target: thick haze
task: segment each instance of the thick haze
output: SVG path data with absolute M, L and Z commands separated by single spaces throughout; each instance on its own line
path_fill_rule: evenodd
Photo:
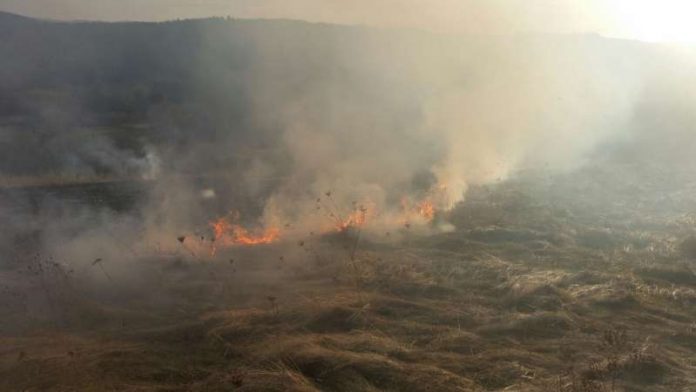
M 604 38 L 596 35 L 501 34 L 525 29 L 539 18 L 560 24 L 547 31 L 583 31 L 574 21 L 532 15 L 533 6 L 520 13 L 494 2 L 468 3 L 481 14 L 479 32 L 502 33 L 494 35 L 461 35 L 412 30 L 333 26 L 284 21 L 206 20 L 164 23 L 44 23 L 3 14 L 0 48 L 6 59 L 0 65 L 2 123 L 3 175 L 48 176 L 63 180 L 86 175 L 149 180 L 146 199 L 126 214 L 110 212 L 97 197 L 97 213 L 85 206 L 34 203 L 26 209 L 38 216 L 46 248 L 66 259 L 93 260 L 111 252 L 115 258 L 134 242 L 180 249 L 178 235 L 210 236 L 209 220 L 239 210 L 244 224 L 257 228 L 281 228 L 285 239 L 336 228 L 316 201 L 331 190 L 335 210 L 350 211 L 354 203 L 369 208 L 369 229 L 381 235 L 417 218 L 402 206 L 404 198 L 414 204 L 429 197 L 440 211 L 448 211 L 465 198 L 468 186 L 498 182 L 529 168 L 560 174 L 592 161 L 605 146 L 621 144 L 623 153 L 645 161 L 661 155 L 677 165 L 691 158 L 696 60 L 691 49 Z M 46 2 L 35 10 L 65 18 L 149 19 L 159 17 L 149 3 L 72 3 L 72 8 Z M 370 8 L 375 19 L 342 20 L 388 26 L 402 23 L 398 6 L 381 3 Z M 301 16 L 283 13 L 281 3 L 240 3 L 239 16 Z M 307 19 L 329 21 L 340 15 L 335 7 L 301 7 L 301 3 L 286 12 L 308 11 Z M 437 25 L 446 3 L 430 4 L 420 12 L 424 21 Z M 422 219 L 419 226 L 424 232 L 452 228 Z M 35 222 L 20 215 L 18 226 Z M 82 227 L 89 227 L 88 235 L 73 235 Z M 228 3 L 206 3 L 211 9 Z M 312 15 L 317 9 L 330 16 Z M 361 16 L 362 6 L 351 10 Z M 0 211 L 10 217 L 15 210 Z
M 696 346 L 696 57 L 696 27 L 696 5 L 686 1 L 575 0 L 0 0 L 0 390 L 187 390 L 328 390 L 671 391 L 696 382 L 693 357 Z
M 696 41 L 696 31 L 690 18 L 696 10 L 693 2 L 678 0 L 418 0 L 291 0 L 98 0 L 1 0 L 0 10 L 38 17 L 68 20 L 101 20 L 105 21 L 136 20 L 155 21 L 216 16 L 230 16 L 244 18 L 285 18 L 328 23 L 355 24 L 388 27 L 407 27 L 461 33 L 505 34 L 519 32 L 571 33 L 596 33 L 609 36 L 652 41 Z

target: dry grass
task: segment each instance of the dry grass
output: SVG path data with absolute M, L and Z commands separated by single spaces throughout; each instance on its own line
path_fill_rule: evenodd
M 696 277 L 675 238 L 687 237 L 682 226 L 651 218 L 655 230 L 635 229 L 634 225 L 604 229 L 590 227 L 591 219 L 572 218 L 574 213 L 530 203 L 503 187 L 492 198 L 479 200 L 476 195 L 452 216 L 460 230 L 427 238 L 413 238 L 404 246 L 378 246 L 366 241 L 348 254 L 335 240 L 319 239 L 234 254 L 234 266 L 224 254 L 213 264 L 188 264 L 182 262 L 154 267 L 153 284 L 127 301 L 109 303 L 94 297 L 72 277 L 69 290 L 57 270 L 31 281 L 44 298 L 51 298 L 60 316 L 42 320 L 28 318 L 17 294 L 30 289 L 7 285 L 2 315 L 20 329 L 3 326 L 0 344 L 0 391 L 100 391 L 117 390 L 150 391 L 425 391 L 554 391 L 558 392 L 661 391 L 687 390 L 696 383 L 696 307 Z

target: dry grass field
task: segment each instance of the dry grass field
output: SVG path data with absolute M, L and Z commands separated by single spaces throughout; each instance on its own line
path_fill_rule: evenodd
M 227 249 L 212 258 L 173 255 L 137 260 L 138 281 L 126 282 L 108 274 L 110 265 L 104 262 L 102 279 L 85 284 L 79 274 L 40 254 L 1 275 L 3 295 L 0 346 L 0 390 L 15 391 L 489 391 L 690 391 L 696 383 L 696 274 L 690 259 L 696 252 L 690 235 L 694 217 L 688 214 L 690 199 L 682 184 L 672 192 L 659 183 L 622 188 L 620 182 L 609 192 L 601 186 L 603 173 L 583 173 L 542 186 L 515 181 L 470 190 L 468 199 L 447 217 L 457 228 L 454 232 L 420 236 L 405 234 L 399 242 L 362 238 L 353 254 L 354 232 L 312 238 L 299 242 Z M 655 199 L 652 185 L 667 196 Z

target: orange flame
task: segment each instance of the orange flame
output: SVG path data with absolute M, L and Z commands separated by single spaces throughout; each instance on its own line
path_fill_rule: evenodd
M 241 245 L 256 245 L 273 243 L 280 238 L 280 230 L 274 227 L 264 229 L 264 230 L 259 233 L 253 233 L 241 226 L 237 225 L 232 225 L 233 243 Z
M 357 228 L 361 227 L 366 223 L 367 219 L 367 208 L 361 207 L 355 210 L 351 213 L 344 219 L 340 220 L 337 224 L 336 228 L 340 231 L 345 231 L 351 228 Z
M 216 241 L 224 238 L 227 232 L 230 232 L 231 226 L 224 217 L 219 219 L 210 223 L 210 225 L 213 229 L 214 233 L 214 237 Z
M 429 221 L 433 219 L 435 215 L 435 207 L 430 200 L 427 199 L 422 201 L 416 206 L 416 210 L 421 216 Z
M 403 197 L 401 201 L 401 205 L 406 217 L 407 222 L 409 217 L 416 215 L 421 217 L 428 221 L 433 220 L 436 212 L 436 208 L 434 202 L 429 198 L 427 198 L 418 202 L 415 204 L 411 204 L 411 201 L 407 197 Z
M 280 235 L 280 230 L 274 227 L 267 228 L 260 231 L 251 231 L 238 224 L 231 223 L 224 217 L 216 220 L 210 223 L 215 236 L 215 245 L 230 246 L 240 245 L 249 246 L 273 243 L 279 239 Z M 214 247 L 213 255 L 216 249 Z

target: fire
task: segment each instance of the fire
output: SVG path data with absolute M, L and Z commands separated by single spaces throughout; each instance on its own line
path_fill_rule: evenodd
M 264 229 L 263 231 L 257 233 L 253 233 L 241 226 L 237 225 L 232 225 L 233 244 L 246 245 L 256 245 L 273 243 L 280 238 L 280 230 L 274 227 Z
M 211 249 L 213 256 L 219 248 L 239 246 L 253 246 L 274 243 L 280 239 L 282 232 L 278 227 L 273 226 L 250 228 L 241 225 L 238 212 L 211 221 L 209 225 L 215 235 L 211 245 Z M 322 197 L 316 199 L 315 211 L 317 210 L 331 221 L 331 226 L 316 227 L 319 231 L 332 231 L 345 232 L 351 230 L 362 230 L 370 220 L 377 219 L 380 215 L 376 204 L 367 199 L 362 203 L 353 200 L 351 209 L 346 213 L 342 213 L 339 204 L 335 202 L 330 191 Z M 418 224 L 426 224 L 434 219 L 440 205 L 434 191 L 420 198 L 405 197 L 401 199 L 401 213 L 397 216 L 389 215 L 388 220 L 392 223 L 402 223 L 408 227 L 413 223 Z M 287 230 L 286 235 L 293 236 L 293 230 Z M 289 228 L 291 224 L 286 224 L 285 229 Z
M 401 201 L 402 210 L 404 211 L 406 221 L 408 221 L 410 217 L 415 216 L 419 216 L 428 222 L 433 220 L 436 212 L 436 208 L 434 203 L 429 197 L 413 204 L 408 198 L 404 197 Z
M 337 231 L 342 232 L 352 228 L 362 228 L 366 223 L 368 218 L 368 214 L 374 214 L 374 203 L 368 200 L 364 203 L 359 205 L 357 201 L 352 201 L 352 210 L 346 215 L 343 214 L 337 204 L 332 197 L 332 192 L 328 191 L 324 193 L 324 197 L 320 197 L 316 199 L 316 209 L 326 215 L 332 222 L 334 227 Z
M 213 229 L 214 234 L 214 238 L 217 240 L 224 238 L 227 232 L 231 231 L 231 225 L 224 217 L 210 223 L 210 225 Z
M 213 230 L 215 237 L 215 246 L 221 245 L 224 246 L 233 246 L 240 245 L 249 246 L 273 243 L 279 239 L 280 235 L 280 230 L 274 227 L 270 227 L 259 231 L 252 231 L 238 224 L 232 223 L 226 218 L 222 217 L 210 223 L 210 225 Z M 215 253 L 215 248 L 212 252 Z
M 435 215 L 435 207 L 430 200 L 427 199 L 422 201 L 416 206 L 416 210 L 420 216 L 424 218 L 429 221 L 433 219 Z
M 366 223 L 367 219 L 367 208 L 361 206 L 360 208 L 355 210 L 344 219 L 338 221 L 337 226 L 338 231 L 344 231 L 350 228 L 357 228 L 361 227 Z

